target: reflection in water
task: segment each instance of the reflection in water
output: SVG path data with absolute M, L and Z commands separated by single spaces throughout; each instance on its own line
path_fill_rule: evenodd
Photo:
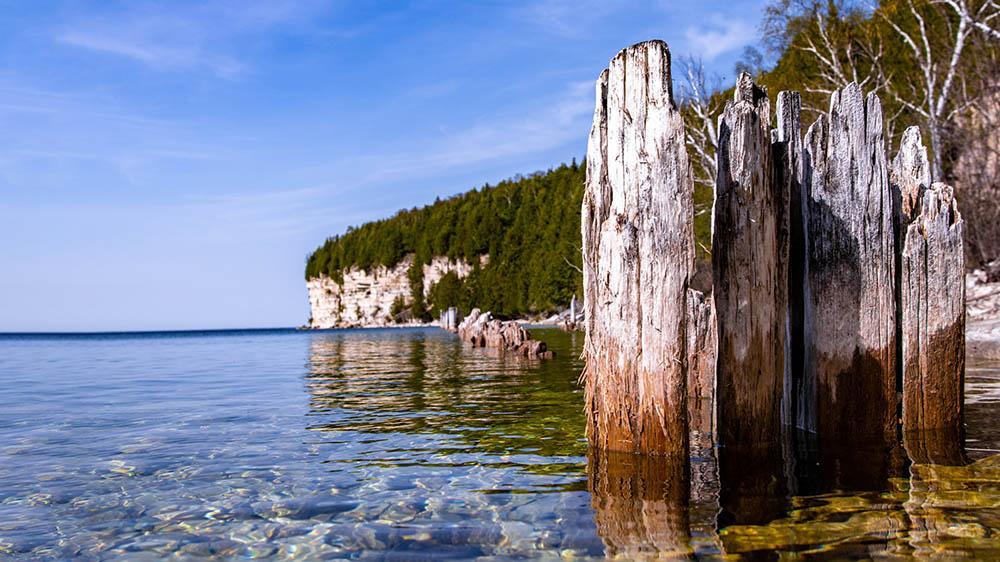
M 449 434 L 463 442 L 463 447 L 474 447 L 480 452 L 501 453 L 513 452 L 562 457 L 586 455 L 586 442 L 581 433 L 584 421 L 582 406 L 567 406 L 567 399 L 577 400 L 580 394 L 573 375 L 578 361 L 563 359 L 580 355 L 569 352 L 556 362 L 492 354 L 483 349 L 469 348 L 453 337 L 418 332 L 404 339 L 389 331 L 380 337 L 370 334 L 334 333 L 311 340 L 308 385 L 312 423 L 308 428 L 325 432 L 349 431 L 379 434 Z M 567 342 L 556 340 L 556 347 L 573 341 L 573 334 L 566 334 Z M 540 471 L 556 468 L 537 466 Z
M 1000 554 L 994 535 L 999 532 L 1000 478 L 992 458 L 969 465 L 958 438 L 933 433 L 909 434 L 900 444 L 871 441 L 821 446 L 813 434 L 798 431 L 774 448 L 699 447 L 688 464 L 669 458 L 590 451 L 587 458 L 587 485 L 596 528 L 606 556 L 628 559 L 734 555 L 770 558 L 777 552 L 848 557 L 903 556 L 966 552 Z M 473 353 L 446 340 L 421 338 L 378 343 L 337 338 L 312 342 L 309 386 L 314 417 L 330 411 L 351 411 L 351 416 L 319 421 L 310 427 L 323 431 L 354 430 L 458 435 L 463 445 L 442 453 L 455 461 L 465 446 L 486 454 L 507 454 L 508 462 L 519 462 L 512 453 L 528 451 L 546 456 L 581 455 L 587 450 L 578 432 L 583 422 L 579 408 L 568 408 L 560 397 L 577 390 L 564 378 L 526 377 L 524 359 Z M 542 473 L 570 469 L 551 462 L 539 464 L 524 463 L 523 470 Z M 979 448 L 997 447 L 993 430 L 980 431 Z M 985 409 L 969 408 L 982 427 Z M 479 455 L 474 462 L 496 462 Z M 529 370 L 544 369 L 546 364 L 535 364 Z
M 955 435 L 927 432 L 906 435 L 902 442 L 858 441 L 840 446 L 820 446 L 813 434 L 797 433 L 786 445 L 772 448 L 742 448 L 698 449 L 687 466 L 666 458 L 591 452 L 588 462 L 589 485 L 598 530 L 609 556 L 634 559 L 739 555 L 755 559 L 776 559 L 782 554 L 796 558 L 812 555 L 836 558 L 867 558 L 929 556 L 936 558 L 974 555 L 983 558 L 1000 558 L 1000 455 L 987 456 L 971 464 Z
M 781 515 L 787 507 L 788 485 L 781 448 L 757 447 L 740 448 L 736 447 L 722 447 L 719 452 L 720 502 L 722 510 L 719 516 L 720 527 L 736 524 L 758 525 L 767 523 Z
M 904 476 L 907 462 L 904 450 L 899 443 L 886 443 L 880 439 L 860 439 L 850 442 L 821 445 L 813 434 L 797 432 L 795 440 L 795 466 L 792 490 L 796 495 L 816 495 L 839 491 L 873 492 L 884 491 L 892 486 L 891 480 Z
M 588 479 L 598 532 L 605 544 L 607 555 L 635 559 L 641 559 L 659 556 L 672 557 L 690 554 L 689 491 L 687 459 L 680 457 L 661 457 L 592 450 L 588 460 Z

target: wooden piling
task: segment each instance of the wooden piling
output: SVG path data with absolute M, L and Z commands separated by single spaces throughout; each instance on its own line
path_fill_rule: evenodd
M 774 182 L 772 172 L 769 103 L 766 91 L 754 84 L 745 72 L 738 80 L 734 100 L 727 104 L 720 126 L 712 247 L 714 297 L 718 328 L 717 388 L 718 404 L 718 427 L 721 444 L 748 446 L 777 443 L 780 439 L 787 305 L 785 301 L 787 278 L 787 231 L 787 199 Z
M 815 420 L 820 440 L 834 441 L 863 435 L 895 440 L 897 413 L 896 361 L 895 247 L 892 204 L 885 153 L 881 105 L 874 93 L 864 98 L 857 84 L 850 85 L 832 95 L 829 115 L 822 115 L 807 132 L 803 157 L 803 181 L 806 200 L 807 258 L 805 276 L 804 345 L 805 384 L 815 381 L 816 411 L 805 414 Z
M 782 423 L 808 430 L 815 430 L 815 420 L 806 416 L 815 410 L 815 385 L 806 385 L 803 362 L 804 270 L 806 257 L 805 206 L 802 189 L 801 99 L 799 92 L 779 92 L 776 103 L 776 129 L 772 132 L 773 140 L 774 182 L 783 193 L 788 195 L 788 221 L 780 224 L 787 224 L 788 257 L 787 298 L 788 306 L 785 354 L 785 369 L 782 400 Z
M 683 122 L 671 92 L 670 51 L 663 41 L 649 41 L 626 48 L 615 57 L 598 81 L 595 113 L 587 151 L 587 176 L 582 213 L 586 338 L 584 379 L 589 439 L 598 448 L 639 453 L 687 455 L 688 443 L 685 324 L 687 285 L 693 269 L 693 185 L 684 141 Z
M 960 435 L 962 421 L 965 356 L 965 324 L 963 222 L 950 186 L 935 183 L 920 196 L 919 212 L 906 230 L 902 256 L 901 295 L 901 309 L 903 376 L 903 429 L 907 431 L 946 430 Z
M 713 447 L 717 439 L 716 426 L 716 384 L 717 339 L 718 333 L 712 296 L 693 289 L 688 289 L 686 325 L 688 379 L 687 379 L 689 432 L 691 450 L 702 452 Z
M 931 184 L 930 168 L 926 149 L 923 144 L 919 127 L 914 126 L 906 129 L 902 137 L 899 151 L 893 160 L 890 172 L 890 183 L 892 187 L 897 224 L 901 225 L 902 229 L 900 236 L 905 237 L 906 229 L 920 211 L 920 203 L 923 194 Z

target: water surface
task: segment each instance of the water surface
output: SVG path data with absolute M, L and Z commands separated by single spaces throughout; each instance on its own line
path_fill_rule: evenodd
M 1000 557 L 1000 471 L 997 405 L 1000 400 L 1000 371 L 993 365 L 971 365 L 967 378 L 969 463 L 952 467 L 912 464 L 903 449 L 823 451 L 808 443 L 791 444 L 775 457 L 739 458 L 702 451 L 690 469 L 667 460 L 587 454 L 579 376 L 582 335 L 550 330 L 536 332 L 558 352 L 554 361 L 523 360 L 466 348 L 451 335 L 431 329 L 298 332 L 290 330 L 137 334 L 0 336 L 0 558 L 32 560 L 201 558 L 434 560 L 584 559 L 738 555 L 906 556 L 925 553 Z

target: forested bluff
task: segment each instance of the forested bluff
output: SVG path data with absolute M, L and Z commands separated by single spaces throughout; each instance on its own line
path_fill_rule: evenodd
M 889 154 L 897 151 L 904 124 L 918 124 L 928 142 L 933 180 L 953 184 L 966 222 L 966 267 L 983 267 L 1000 257 L 1000 65 L 1000 32 L 993 23 L 996 11 L 987 0 L 883 0 L 876 7 L 845 1 L 776 0 L 766 7 L 762 23 L 760 48 L 746 48 L 736 70 L 749 72 L 772 93 L 793 88 L 803 92 L 803 129 L 823 110 L 830 93 L 854 81 L 880 96 L 884 109 Z M 352 229 L 328 239 L 308 257 L 305 274 L 309 287 L 313 327 L 372 325 L 429 320 L 449 306 L 490 310 L 499 317 L 545 316 L 568 305 L 573 295 L 582 296 L 580 213 L 586 165 L 576 162 L 482 187 Z M 698 59 L 690 57 L 675 62 L 674 88 L 684 116 L 687 148 L 695 184 L 695 236 L 700 261 L 710 256 L 712 191 L 716 173 L 717 121 L 732 93 L 732 84 L 706 73 Z M 348 302 L 338 294 L 348 288 L 354 293 Z

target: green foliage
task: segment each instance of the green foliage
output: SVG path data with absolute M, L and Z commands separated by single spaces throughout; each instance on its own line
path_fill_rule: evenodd
M 453 306 L 469 311 L 473 306 L 470 292 L 455 272 L 448 272 L 435 284 L 431 287 L 428 297 L 432 305 L 430 313 L 432 317 L 438 317 L 441 312 Z
M 407 309 L 406 299 L 401 295 L 395 298 L 391 306 L 390 314 L 394 320 L 398 317 L 400 313 Z
M 423 283 L 422 262 L 415 260 L 408 269 L 407 274 L 411 289 L 411 313 L 413 318 L 428 322 L 431 318 L 427 310 L 424 300 Z M 383 264 L 389 266 L 396 264 Z
M 393 267 L 410 254 L 416 256 L 408 274 L 411 285 L 411 311 L 414 317 L 427 319 L 442 309 L 456 304 L 466 311 L 473 306 L 488 309 L 501 316 L 549 312 L 569 302 L 574 294 L 582 295 L 580 218 L 585 170 L 575 162 L 551 170 L 514 178 L 438 201 L 426 207 L 403 210 L 390 218 L 366 224 L 329 239 L 308 257 L 305 275 L 307 279 L 325 275 L 340 281 L 345 268 L 356 267 L 366 270 L 379 265 Z M 475 265 L 472 274 L 461 280 L 447 276 L 429 290 L 427 303 L 423 297 L 422 266 L 436 256 L 464 260 Z M 488 263 L 479 267 L 481 255 L 489 255 Z

